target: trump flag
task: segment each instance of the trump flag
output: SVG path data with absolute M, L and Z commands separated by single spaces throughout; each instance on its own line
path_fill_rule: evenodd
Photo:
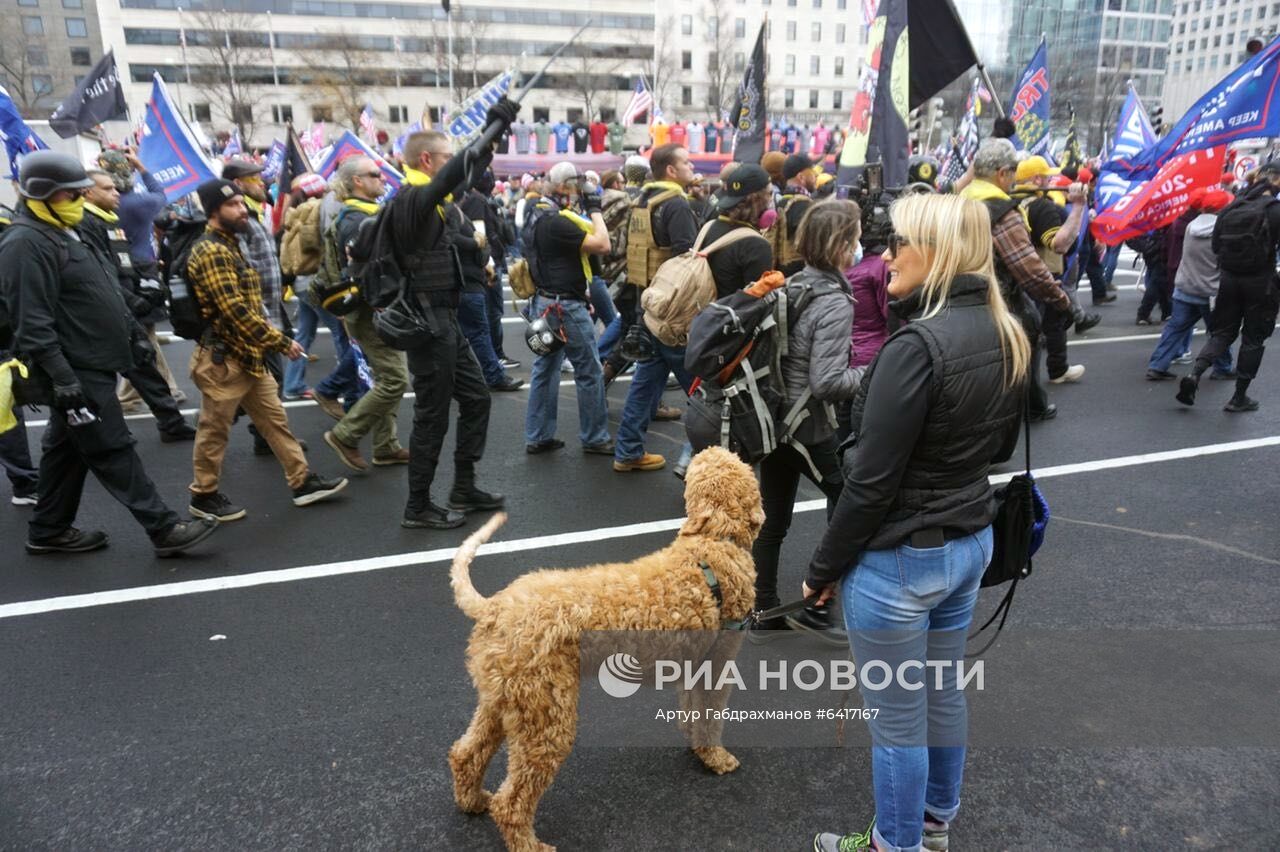
M 211 166 L 181 114 L 175 107 L 159 74 L 154 73 L 151 96 L 146 107 L 146 114 L 141 133 L 138 156 L 149 168 L 153 176 L 163 187 L 168 201 L 174 201 L 194 191 L 199 184 L 216 176 Z

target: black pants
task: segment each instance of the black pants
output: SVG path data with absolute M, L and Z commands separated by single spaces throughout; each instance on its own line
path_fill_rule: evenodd
M 13 489 L 13 497 L 29 497 L 37 493 L 37 472 L 31 459 L 22 406 L 15 406 L 13 412 L 17 420 L 17 425 L 12 429 L 0 435 L 0 467 L 3 467 Z
M 53 538 L 72 526 L 77 514 L 86 475 L 91 470 L 107 492 L 127 508 L 149 534 L 156 535 L 172 527 L 180 519 L 162 500 L 134 448 L 134 439 L 127 427 L 115 394 L 116 374 L 95 371 L 75 370 L 85 397 L 99 419 L 90 425 L 70 426 L 62 412 L 50 409 L 49 422 L 43 438 L 43 452 L 39 467 L 38 500 L 29 528 L 32 540 Z
M 1153 262 L 1144 255 L 1146 267 L 1145 288 L 1137 315 L 1139 319 L 1151 319 L 1152 310 L 1158 303 L 1162 318 L 1168 318 L 1172 312 L 1172 283 L 1169 278 L 1167 266 L 1162 262 Z
M 781 548 L 790 526 L 801 475 L 807 477 L 817 485 L 827 497 L 827 515 L 829 520 L 843 486 L 843 480 L 836 453 L 837 443 L 833 437 L 818 444 L 805 446 L 822 479 L 814 479 L 813 472 L 801 454 L 789 445 L 781 446 L 762 461 L 759 468 L 761 496 L 765 520 L 752 549 L 756 570 L 756 609 L 768 609 L 780 605 L 777 584 Z
M 406 352 L 415 395 L 413 429 L 410 442 L 409 495 L 406 511 L 412 513 L 426 509 L 448 425 L 450 401 L 456 400 L 459 408 L 454 459 L 456 477 L 471 476 L 484 451 L 490 411 L 490 394 L 477 359 L 458 324 L 456 309 L 445 307 L 430 308 L 442 333 L 429 344 Z
M 131 383 L 155 417 L 158 430 L 162 432 L 168 432 L 188 425 L 171 393 L 168 384 L 159 372 L 155 360 L 139 364 L 133 369 L 124 373 L 124 377 Z
M 1275 328 L 1280 297 L 1280 281 L 1273 276 L 1259 277 L 1239 277 L 1223 270 L 1218 294 L 1210 319 L 1210 337 L 1197 357 L 1194 369 L 1195 376 L 1199 376 L 1241 336 L 1242 341 L 1237 363 L 1237 370 L 1241 379 L 1251 380 L 1255 378 L 1263 356 L 1266 339 L 1270 337 Z
M 1074 317 L 1070 312 L 1062 311 L 1047 305 L 1041 305 L 1042 329 L 1047 372 L 1050 378 L 1056 378 L 1068 369 L 1067 346 L 1067 335 L 1074 322 Z M 1039 381 L 1037 370 L 1037 383 Z

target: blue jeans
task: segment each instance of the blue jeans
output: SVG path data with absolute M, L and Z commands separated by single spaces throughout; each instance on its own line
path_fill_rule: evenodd
M 1172 313 L 1170 319 L 1163 327 L 1160 338 L 1149 362 L 1148 368 L 1154 370 L 1167 371 L 1175 358 L 1189 351 L 1193 331 L 1197 321 L 1203 320 L 1207 329 L 1210 327 L 1210 306 L 1182 300 L 1176 292 L 1172 300 Z M 1214 371 L 1220 373 L 1229 373 L 1232 369 L 1232 355 L 1229 346 L 1225 352 L 1213 362 Z
M 311 305 L 304 294 L 298 297 L 298 314 L 295 340 L 308 352 L 314 342 L 319 321 L 323 321 L 331 331 L 338 360 L 342 359 L 349 347 L 346 333 L 340 319 L 329 312 Z M 284 374 L 284 394 L 289 395 L 298 395 L 307 390 L 305 375 L 308 361 L 306 357 L 286 363 Z
M 645 454 L 644 438 L 654 413 L 665 389 L 668 375 L 673 372 L 687 394 L 691 386 L 692 378 L 684 368 L 684 347 L 668 347 L 651 334 L 656 357 L 638 363 L 626 400 L 618 430 L 614 458 L 619 461 L 634 461 Z
M 610 440 L 602 370 L 595 341 L 594 323 L 583 301 L 559 300 L 563 315 L 563 326 L 568 342 L 551 355 L 537 356 L 532 365 L 525 431 L 526 443 L 533 445 L 555 438 L 559 390 L 560 366 L 567 356 L 573 366 L 579 413 L 579 438 L 584 446 L 602 444 Z M 529 316 L 535 318 L 558 301 L 535 294 L 528 304 Z
M 349 410 L 367 391 L 358 379 L 357 371 L 358 367 L 354 349 L 349 345 L 331 373 L 315 386 L 315 392 L 328 398 L 335 399 L 342 398 L 344 410 Z
M 506 379 L 505 371 L 499 361 L 493 344 L 488 316 L 487 298 L 484 292 L 462 292 L 458 309 L 458 322 L 480 364 L 486 384 L 492 387 Z
M 950 663 L 942 667 L 907 671 L 908 681 L 925 681 L 925 689 L 902 689 L 893 684 L 880 691 L 861 685 L 865 707 L 880 711 L 870 725 L 872 737 L 872 767 L 876 814 L 875 838 L 884 850 L 920 850 L 925 810 L 936 819 L 950 822 L 958 812 L 966 748 L 967 708 L 964 692 L 956 689 L 956 664 L 963 661 L 966 635 L 972 619 L 981 577 L 992 554 L 993 538 L 990 526 L 974 534 L 954 539 L 939 548 L 917 549 L 904 544 L 893 549 L 866 551 L 841 582 L 844 617 L 858 671 L 873 660 L 885 661 L 896 673 L 903 661 Z M 935 672 L 942 672 L 942 689 L 936 689 Z

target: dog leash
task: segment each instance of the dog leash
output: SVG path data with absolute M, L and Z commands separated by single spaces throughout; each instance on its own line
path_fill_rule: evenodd
M 722 620 L 722 629 L 746 630 L 762 621 L 780 617 L 796 612 L 809 606 L 817 600 L 817 594 L 793 602 L 766 610 L 754 610 L 741 620 Z M 719 609 L 723 608 L 723 593 L 718 581 L 707 562 L 700 562 L 699 567 Z

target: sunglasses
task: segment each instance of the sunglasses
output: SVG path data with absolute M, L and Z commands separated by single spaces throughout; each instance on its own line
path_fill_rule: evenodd
M 888 251 L 895 256 L 899 254 L 901 248 L 912 245 L 907 238 L 895 233 L 889 233 L 887 240 Z
M 361 173 L 363 177 L 378 179 L 385 179 L 385 175 L 379 171 L 367 173 Z

